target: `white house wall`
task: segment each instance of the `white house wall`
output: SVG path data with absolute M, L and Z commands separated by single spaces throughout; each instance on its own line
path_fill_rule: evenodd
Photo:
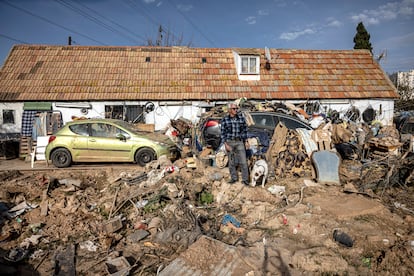
M 162 130 L 169 124 L 171 119 L 177 119 L 181 117 L 189 120 L 194 123 L 198 121 L 200 114 L 206 110 L 204 102 L 165 102 L 167 101 L 160 102 L 152 101 L 155 107 L 154 111 L 142 114 L 145 118 L 145 123 L 150 124 L 154 124 L 156 130 Z M 393 123 L 394 101 L 389 99 L 369 99 L 365 100 L 320 100 L 319 102 L 322 109 L 327 111 L 330 109 L 338 111 L 343 119 L 346 112 L 352 107 L 357 108 L 362 116 L 366 108 L 371 107 L 376 111 L 377 115 L 376 120 L 385 125 L 390 125 Z M 83 116 L 91 118 L 105 118 L 105 105 L 137 105 L 144 106 L 147 102 L 109 102 L 90 102 L 91 106 L 87 115 L 82 114 L 81 108 L 66 108 L 58 107 L 54 104 L 54 110 L 61 110 L 63 117 L 65 123 L 72 120 L 72 116 L 82 117 Z M 297 101 L 294 103 L 302 103 L 305 101 Z M 218 104 L 224 104 L 222 101 Z
M 194 123 L 198 121 L 199 110 L 198 103 L 196 102 L 189 104 L 188 103 L 184 104 L 161 102 L 154 102 L 156 108 L 152 112 L 145 114 L 145 122 L 149 124 L 155 124 L 155 130 L 160 130 L 165 128 L 169 123 L 173 119 L 184 118 Z
M 160 102 L 152 101 L 155 107 L 153 112 L 144 113 L 145 123 L 150 124 L 154 124 L 155 130 L 162 130 L 168 125 L 171 119 L 177 119 L 182 117 L 191 121 L 194 122 L 198 120 L 197 116 L 199 111 L 198 103 L 186 103 Z M 147 102 L 130 101 L 126 102 L 106 101 L 108 102 L 89 102 L 91 108 L 87 108 L 87 114 L 82 113 L 82 108 L 70 107 L 62 107 L 55 103 L 53 105 L 53 111 L 61 111 L 64 124 L 65 122 L 72 121 L 72 117 L 105 118 L 105 106 L 110 105 L 135 105 L 144 106 Z M 77 105 L 74 102 L 72 106 Z
M 0 124 L 0 133 L 20 133 L 21 131 L 22 118 L 23 110 L 23 103 L 14 103 L 2 102 L 4 103 L 0 103 L 0 115 L 1 119 Z M 14 110 L 14 124 L 7 123 L 3 123 L 3 110 Z
M 172 119 L 177 119 L 181 117 L 189 120 L 194 123 L 197 122 L 201 113 L 205 112 L 207 105 L 203 102 L 160 102 L 152 101 L 155 107 L 154 111 L 143 114 L 145 118 L 145 123 L 150 124 L 154 124 L 156 130 L 161 130 L 166 128 Z M 359 110 L 361 115 L 364 110 L 370 106 L 375 110 L 378 115 L 376 119 L 384 125 L 391 125 L 393 121 L 394 101 L 389 99 L 370 99 L 368 100 L 323 100 L 319 101 L 322 110 L 326 109 L 327 112 L 330 109 L 338 111 L 342 118 L 350 107 L 354 106 Z M 148 102 L 131 101 L 127 102 L 121 101 L 107 101 L 105 102 L 88 102 L 90 108 L 87 109 L 87 115 L 81 111 L 86 102 L 79 102 L 79 107 L 65 107 L 59 106 L 59 103 L 53 103 L 52 107 L 54 111 L 61 111 L 62 117 L 64 123 L 72 121 L 72 117 L 105 118 L 105 105 L 136 105 L 143 106 Z M 0 129 L 0 133 L 20 133 L 23 109 L 23 103 L 10 103 L 4 102 L 0 104 L 0 111 L 2 115 L 4 110 L 15 110 L 15 124 L 4 124 L 1 120 Z M 296 101 L 293 103 L 302 103 L 305 101 Z M 223 101 L 217 104 L 220 105 L 225 103 Z M 214 102 L 209 104 L 214 106 Z M 76 102 L 72 106 L 76 106 Z
M 346 112 L 352 107 L 357 108 L 360 112 L 360 116 L 368 107 L 372 107 L 375 110 L 377 115 L 375 120 L 380 122 L 383 125 L 393 125 L 394 107 L 394 101 L 389 99 L 368 99 L 366 100 L 324 100 L 320 101 L 321 106 L 328 111 L 329 109 L 339 111 L 341 119 L 346 119 L 345 116 Z

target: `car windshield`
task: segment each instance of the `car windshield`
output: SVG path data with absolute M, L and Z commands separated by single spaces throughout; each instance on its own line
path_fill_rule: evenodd
M 267 128 L 274 129 L 279 122 L 283 122 L 288 129 L 307 128 L 307 129 L 311 128 L 304 123 L 292 117 L 286 117 L 282 114 L 266 113 L 251 113 L 251 116 L 254 122 L 254 125 L 258 127 L 262 127 Z

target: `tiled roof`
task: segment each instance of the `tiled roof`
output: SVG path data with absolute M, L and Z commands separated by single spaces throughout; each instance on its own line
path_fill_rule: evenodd
M 0 101 L 39 101 L 136 100 L 226 100 L 244 97 L 251 99 L 283 100 L 288 99 L 335 99 L 394 98 L 398 97 L 396 90 L 386 75 L 367 50 L 292 50 L 270 49 L 271 58 L 270 71 L 265 68 L 265 49 L 257 49 L 162 47 L 56 46 L 42 45 L 16 45 L 11 50 L 0 72 Z M 233 51 L 237 53 L 260 53 L 260 80 L 238 80 Z

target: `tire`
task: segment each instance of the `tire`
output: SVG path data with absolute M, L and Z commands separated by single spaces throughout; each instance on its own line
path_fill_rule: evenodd
M 143 167 L 148 163 L 149 163 L 155 159 L 155 153 L 152 149 L 148 148 L 142 148 L 138 150 L 137 151 L 135 154 L 135 162 L 139 165 Z
M 51 155 L 52 164 L 56 167 L 61 168 L 69 167 L 70 166 L 72 162 L 72 158 L 70 152 L 66 149 L 62 148 L 58 148 L 53 151 Z

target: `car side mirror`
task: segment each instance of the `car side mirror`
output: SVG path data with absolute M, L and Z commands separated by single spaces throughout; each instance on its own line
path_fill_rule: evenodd
M 122 141 L 126 141 L 126 136 L 122 135 L 124 134 L 119 133 L 117 135 L 116 133 L 116 138 Z

